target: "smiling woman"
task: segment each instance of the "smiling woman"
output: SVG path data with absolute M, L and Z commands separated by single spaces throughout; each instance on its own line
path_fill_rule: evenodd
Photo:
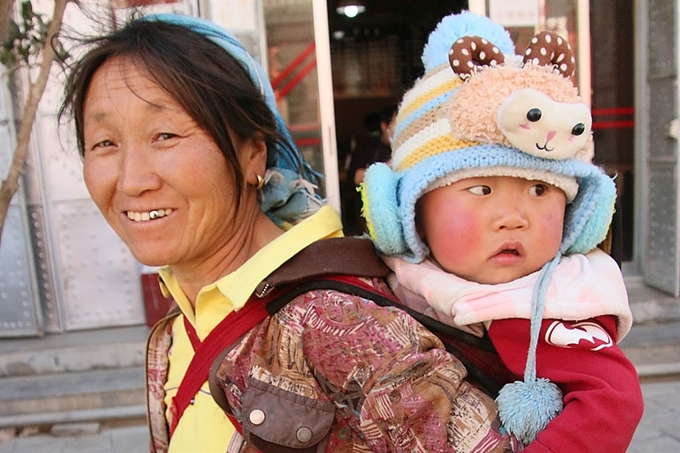
M 83 109 L 84 125 L 83 130 L 84 178 L 91 196 L 110 224 L 127 245 L 138 260 L 148 265 L 177 265 L 183 270 L 183 263 L 192 263 L 188 271 L 196 273 L 191 279 L 194 292 L 188 296 L 193 299 L 201 287 L 220 276 L 212 274 L 213 262 L 222 261 L 221 250 L 214 244 L 221 243 L 231 250 L 239 250 L 238 244 L 258 228 L 266 235 L 248 240 L 252 245 L 260 241 L 270 241 L 282 232 L 259 209 L 254 190 L 245 190 L 234 175 L 238 172 L 250 186 L 257 186 L 257 175 L 264 175 L 266 166 L 266 146 L 263 140 L 249 139 L 230 146 L 239 164 L 232 169 L 217 144 L 175 100 L 130 58 L 113 58 L 103 64 L 91 79 Z M 243 255 L 231 261 L 227 273 L 236 270 L 254 251 L 244 250 Z M 164 216 L 157 215 L 162 209 Z
M 147 378 L 149 421 L 153 452 L 220 451 L 434 451 L 441 452 L 504 451 L 511 441 L 500 433 L 494 401 L 465 380 L 466 368 L 445 350 L 439 339 L 402 311 L 377 306 L 393 297 L 382 278 L 388 273 L 368 240 L 343 238 L 338 214 L 314 193 L 316 176 L 296 149 L 276 107 L 273 91 L 262 69 L 231 34 L 209 22 L 183 16 L 161 15 L 132 21 L 120 30 L 96 40 L 70 74 L 60 116 L 70 114 L 74 120 L 87 188 L 105 218 L 141 263 L 160 266 L 161 290 L 172 297 L 179 308 L 153 327 L 147 349 Z

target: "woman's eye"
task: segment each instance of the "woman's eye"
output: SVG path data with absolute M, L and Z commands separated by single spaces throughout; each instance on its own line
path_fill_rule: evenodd
M 469 192 L 475 195 L 488 195 L 491 193 L 491 189 L 489 186 L 481 185 L 477 185 L 479 186 L 475 186 L 468 188 Z
M 548 189 L 546 185 L 544 184 L 536 184 L 532 186 L 531 186 L 529 190 L 529 194 L 533 196 L 537 196 L 539 197 L 543 195 Z
M 96 143 L 90 148 L 93 149 L 93 150 L 99 148 L 105 148 L 109 147 L 114 146 L 114 143 L 110 140 L 103 140 L 101 141 Z
M 163 141 L 171 139 L 176 137 L 176 135 L 171 133 L 160 133 L 157 135 L 157 139 L 161 141 Z

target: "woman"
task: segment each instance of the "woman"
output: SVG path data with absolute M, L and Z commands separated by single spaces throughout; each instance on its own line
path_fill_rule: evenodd
M 137 20 L 97 41 L 71 72 L 60 117 L 68 111 L 74 119 L 86 186 L 103 215 L 138 260 L 147 265 L 161 265 L 161 289 L 174 298 L 180 310 L 157 323 L 150 336 L 147 357 L 147 383 L 152 452 L 295 451 L 504 451 L 509 441 L 498 433 L 494 402 L 464 381 L 465 368 L 442 348 L 441 341 L 401 311 L 381 308 L 368 299 L 315 285 L 326 274 L 358 274 L 369 293 L 388 292 L 380 277 L 386 274 L 365 240 L 343 239 L 337 213 L 314 196 L 311 182 L 315 177 L 294 146 L 275 106 L 274 96 L 261 68 L 230 34 L 208 22 L 182 16 L 163 15 Z M 262 306 L 257 297 L 271 298 L 270 287 L 289 288 L 302 280 L 318 288 L 294 293 L 279 311 L 228 342 L 216 334 L 233 335 L 241 324 L 231 318 Z M 203 356 L 208 345 L 220 353 Z

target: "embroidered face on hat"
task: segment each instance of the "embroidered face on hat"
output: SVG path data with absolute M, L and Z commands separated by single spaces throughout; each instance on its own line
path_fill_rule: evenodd
M 383 164 L 369 167 L 362 191 L 368 231 L 380 252 L 419 262 L 430 253 L 415 231 L 415 202 L 426 192 L 464 178 L 484 176 L 512 176 L 547 182 L 562 189 L 570 202 L 567 209 L 561 253 L 587 252 L 605 237 L 613 210 L 615 190 L 612 180 L 591 163 L 593 155 L 590 112 L 579 96 L 570 78 L 575 70 L 575 61 L 566 40 L 551 32 L 543 32 L 535 36 L 522 56 L 515 55 L 512 41 L 503 27 L 471 12 L 445 17 L 430 36 L 422 57 L 426 72 L 405 95 L 398 111 L 391 168 Z

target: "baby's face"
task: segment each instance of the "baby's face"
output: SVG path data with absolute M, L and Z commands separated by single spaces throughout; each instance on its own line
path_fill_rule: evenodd
M 417 220 L 419 232 L 430 248 L 434 259 L 447 271 L 470 281 L 486 284 L 495 284 L 508 282 L 535 272 L 555 256 L 561 244 L 566 203 L 566 197 L 562 190 L 543 182 L 503 176 L 465 179 L 427 193 L 419 199 Z

